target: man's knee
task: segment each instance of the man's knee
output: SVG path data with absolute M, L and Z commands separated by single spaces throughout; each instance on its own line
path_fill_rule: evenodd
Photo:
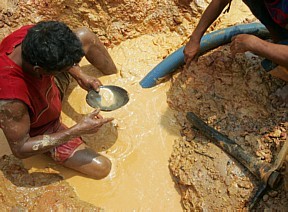
M 112 167 L 111 161 L 107 158 L 103 156 L 102 156 L 100 160 L 98 158 L 95 164 L 98 167 L 96 167 L 92 170 L 90 176 L 96 179 L 102 179 L 109 175 L 110 172 Z

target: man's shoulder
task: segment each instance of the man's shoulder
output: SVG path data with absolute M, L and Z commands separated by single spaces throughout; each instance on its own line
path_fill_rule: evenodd
M 6 112 L 8 111 L 12 112 L 13 111 L 22 110 L 27 108 L 26 104 L 22 101 L 17 99 L 0 99 L 0 113 L 2 113 L 6 111 Z

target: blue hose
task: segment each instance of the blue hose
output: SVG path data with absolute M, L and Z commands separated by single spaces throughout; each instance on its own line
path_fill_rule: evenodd
M 209 50 L 211 50 L 217 47 L 230 42 L 232 37 L 239 34 L 252 34 L 261 37 L 268 37 L 269 33 L 265 26 L 260 23 L 251 23 L 249 24 L 243 24 L 222 29 L 212 32 L 203 36 L 200 43 L 200 49 L 199 53 L 202 54 Z M 174 52 L 166 58 L 154 68 L 140 81 L 140 85 L 144 88 L 149 88 L 155 86 L 160 78 L 162 78 L 171 73 L 180 66 L 184 64 L 184 56 L 183 52 L 185 45 Z

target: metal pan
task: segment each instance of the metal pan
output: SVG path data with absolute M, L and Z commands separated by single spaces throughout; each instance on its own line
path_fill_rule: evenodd
M 120 87 L 112 85 L 107 85 L 103 86 L 100 86 L 100 88 L 99 92 L 98 92 L 94 90 L 89 91 L 87 95 L 86 96 L 86 101 L 88 105 L 94 108 L 100 108 L 100 110 L 105 111 L 112 111 L 117 109 L 123 106 L 128 103 L 129 99 L 128 92 L 124 89 Z

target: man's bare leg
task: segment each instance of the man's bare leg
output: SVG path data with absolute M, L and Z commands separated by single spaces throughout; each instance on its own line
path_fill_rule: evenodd
M 101 155 L 90 148 L 86 145 L 85 144 L 81 144 L 74 152 L 72 156 L 66 160 L 63 164 L 66 167 L 73 169 L 89 176 L 95 179 L 101 179 L 105 177 L 110 173 L 111 167 L 111 163 L 109 159 L 104 156 Z
M 84 49 L 86 59 L 94 66 L 104 74 L 108 75 L 117 73 L 117 69 L 112 59 L 104 45 L 101 42 L 97 36 L 97 35 L 92 32 L 86 27 L 82 27 L 82 28 L 77 29 L 74 31 L 80 40 L 83 46 L 83 51 Z

